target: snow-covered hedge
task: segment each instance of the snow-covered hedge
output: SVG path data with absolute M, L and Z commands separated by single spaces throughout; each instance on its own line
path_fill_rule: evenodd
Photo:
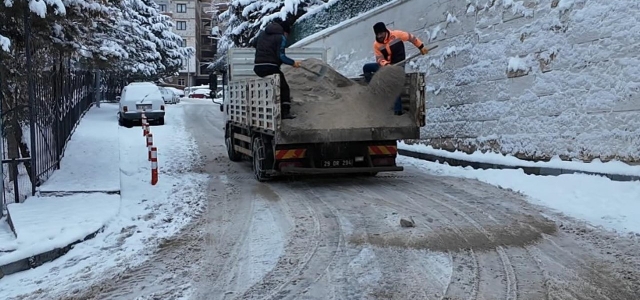
M 330 0 L 325 4 L 309 11 L 305 15 L 298 19 L 292 28 L 292 32 L 289 41 L 292 44 L 306 37 L 351 18 L 394 0 Z

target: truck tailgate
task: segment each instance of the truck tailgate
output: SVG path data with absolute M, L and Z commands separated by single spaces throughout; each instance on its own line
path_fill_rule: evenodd
M 412 127 L 389 127 L 367 128 L 324 129 L 287 130 L 278 131 L 276 135 L 276 143 L 281 144 L 313 143 L 330 142 L 366 141 L 387 140 L 420 139 L 420 128 L 416 126 Z

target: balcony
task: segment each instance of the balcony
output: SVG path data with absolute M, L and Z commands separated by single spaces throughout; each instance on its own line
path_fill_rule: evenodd
M 203 51 L 215 51 L 216 49 L 215 45 L 210 44 L 206 43 L 208 44 L 201 44 L 200 46 L 200 50 Z
M 217 51 L 215 49 L 213 50 L 204 50 L 206 51 L 201 50 L 200 53 L 200 57 L 201 61 L 213 61 L 215 57 Z
M 211 34 L 211 32 L 212 26 L 208 25 L 203 25 L 205 26 L 201 26 L 201 33 L 199 34 L 203 35 L 207 35 L 207 36 Z

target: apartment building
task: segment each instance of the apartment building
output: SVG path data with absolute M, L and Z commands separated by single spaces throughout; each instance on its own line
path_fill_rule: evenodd
M 219 23 L 218 16 L 227 10 L 229 5 L 228 0 L 209 0 L 212 2 L 207 6 L 203 6 L 203 13 L 201 19 L 202 23 L 201 32 L 201 41 L 202 45 L 200 53 L 201 61 L 201 73 L 205 74 L 209 73 L 207 69 L 210 63 L 214 62 L 217 58 L 217 48 L 218 44 L 217 42 L 221 34 L 225 30 L 224 25 Z
M 171 83 L 183 86 L 192 86 L 196 84 L 196 79 L 199 73 L 199 60 L 198 49 L 200 49 L 200 39 L 199 35 L 201 22 L 200 20 L 201 2 L 196 0 L 155 0 L 161 12 L 173 18 L 174 24 L 173 31 L 182 37 L 182 45 L 192 47 L 196 50 L 196 55 L 184 60 L 182 67 L 179 71 L 179 76 L 170 79 Z
M 227 10 L 228 4 L 228 0 L 156 0 L 161 12 L 173 18 L 174 22 L 174 32 L 182 37 L 183 45 L 195 48 L 195 55 L 189 59 L 185 60 L 182 67 L 179 72 L 179 76 L 169 79 L 171 83 L 183 86 L 203 85 L 208 84 L 209 76 L 208 65 L 216 58 L 217 46 L 216 36 L 211 33 L 216 28 L 220 28 L 217 17 L 217 15 Z

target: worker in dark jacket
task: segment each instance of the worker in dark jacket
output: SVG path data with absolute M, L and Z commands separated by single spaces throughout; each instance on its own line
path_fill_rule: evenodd
M 283 63 L 297 68 L 301 63 L 286 56 L 285 51 L 287 41 L 287 37 L 290 31 L 290 26 L 285 22 L 273 22 L 267 26 L 263 32 L 258 36 L 255 45 L 256 50 L 254 64 L 254 73 L 260 77 L 263 77 L 275 74 L 280 74 L 280 80 L 281 114 L 283 119 L 292 119 L 296 117 L 290 113 L 290 108 L 291 100 L 289 87 L 283 73 L 279 68 Z
M 428 54 L 428 50 L 420 39 L 413 35 L 407 32 L 399 30 L 389 30 L 383 22 L 378 22 L 373 27 L 375 35 L 375 40 L 373 46 L 376 62 L 363 65 L 363 72 L 367 83 L 370 81 L 373 75 L 379 68 L 390 64 L 394 64 L 404 60 L 406 57 L 404 42 L 411 42 L 415 47 L 419 49 L 422 55 Z M 402 115 L 402 105 L 401 98 L 398 97 L 394 105 L 394 110 L 396 115 Z

